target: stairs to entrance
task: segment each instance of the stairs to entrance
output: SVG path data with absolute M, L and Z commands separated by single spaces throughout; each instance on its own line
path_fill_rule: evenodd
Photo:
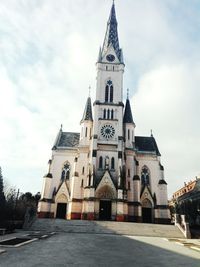
M 173 225 L 146 224 L 142 223 L 123 222 L 105 221 L 95 221 L 73 220 L 51 219 L 37 219 L 32 225 L 29 230 L 38 231 L 56 232 L 75 233 L 103 234 L 117 234 L 121 235 L 144 236 L 160 237 L 171 238 L 184 238 L 183 234 L 182 234 L 178 228 Z

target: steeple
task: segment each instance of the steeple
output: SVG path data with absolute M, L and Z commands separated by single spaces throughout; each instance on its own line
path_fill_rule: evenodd
M 123 62 L 123 58 L 122 51 L 120 48 L 119 44 L 118 31 L 118 25 L 116 17 L 115 7 L 114 0 L 112 6 L 110 13 L 109 19 L 107 23 L 107 27 L 103 45 L 101 52 L 101 59 L 106 54 L 108 47 L 112 45 L 118 58 L 120 62 Z
M 128 96 L 128 95 L 127 93 L 127 98 L 125 108 L 123 120 L 123 123 L 133 123 L 134 125 L 133 116 L 132 118 L 132 113 L 130 103 Z
M 85 108 L 81 122 L 86 121 L 93 121 L 92 111 L 91 100 L 90 95 L 87 99 L 86 105 Z

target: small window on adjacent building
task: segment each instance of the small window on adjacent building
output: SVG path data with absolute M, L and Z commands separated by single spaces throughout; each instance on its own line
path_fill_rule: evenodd
M 128 140 L 130 140 L 130 130 L 128 128 Z
M 100 156 L 99 161 L 99 169 L 102 169 L 103 167 L 103 160 L 102 156 Z
M 111 169 L 115 170 L 113 169 L 115 169 L 115 161 L 114 157 L 112 157 L 111 162 Z

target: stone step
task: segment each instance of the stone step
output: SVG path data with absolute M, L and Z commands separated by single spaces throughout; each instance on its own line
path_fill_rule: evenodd
M 92 221 L 72 220 L 50 219 L 37 219 L 31 226 L 30 230 L 37 231 L 46 231 L 59 232 L 78 233 L 82 233 L 105 234 L 118 234 L 123 235 L 144 236 L 163 237 L 168 238 L 184 238 L 183 234 L 182 234 L 178 228 L 173 225 L 146 224 L 140 223 L 124 222 L 102 221 Z

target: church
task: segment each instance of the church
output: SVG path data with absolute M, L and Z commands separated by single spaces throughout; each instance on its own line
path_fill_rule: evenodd
M 152 134 L 147 137 L 135 135 L 135 124 L 128 95 L 124 104 L 123 99 L 123 75 L 125 67 L 122 50 L 119 45 L 118 28 L 114 2 L 113 2 L 102 47 L 100 49 L 96 66 L 97 71 L 96 86 L 96 97 L 92 105 L 91 96 L 88 97 L 80 124 L 82 129 L 80 133 L 63 131 L 61 126 L 52 149 L 52 156 L 49 162 L 49 169 L 43 180 L 43 186 L 38 207 L 38 218 L 60 218 L 67 219 L 128 221 L 150 223 L 170 223 L 170 216 L 168 207 L 167 184 L 164 178 L 164 168 L 161 163 L 161 156 L 155 139 Z

